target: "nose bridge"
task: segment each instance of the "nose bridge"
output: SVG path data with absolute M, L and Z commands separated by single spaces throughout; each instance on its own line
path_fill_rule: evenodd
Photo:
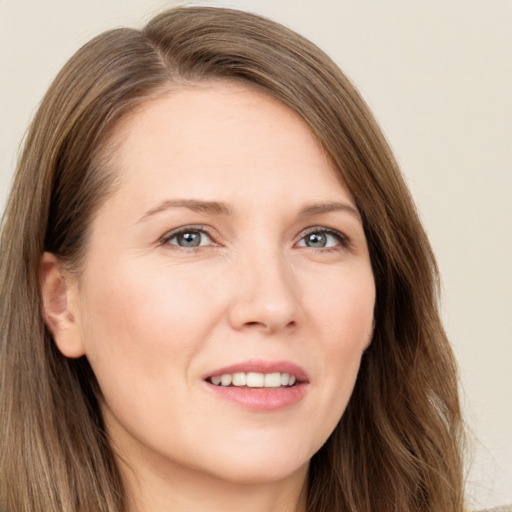
M 234 327 L 238 329 L 244 328 L 259 329 L 270 332 L 295 325 L 297 320 L 298 304 L 298 292 L 296 278 L 288 260 L 278 246 L 261 243 L 259 247 L 241 255 L 239 262 L 238 281 L 235 285 L 237 289 L 231 312 L 231 320 Z

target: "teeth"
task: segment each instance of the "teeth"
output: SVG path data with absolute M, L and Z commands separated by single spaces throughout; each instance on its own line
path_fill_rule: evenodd
M 273 373 L 271 374 L 266 374 L 264 378 L 264 386 L 267 387 L 280 387 L 281 385 L 281 374 L 279 373 Z
M 232 376 L 229 374 L 225 374 L 221 376 L 221 385 L 224 386 L 228 386 L 231 384 L 232 380 Z
M 254 372 L 238 372 L 238 373 L 218 375 L 210 378 L 211 383 L 217 386 L 229 386 L 259 388 L 270 388 L 289 387 L 294 385 L 296 381 L 296 377 L 290 374 L 277 372 L 265 374 Z
M 216 377 L 212 377 L 211 380 L 212 384 L 216 385 L 220 385 L 222 381 L 222 377 L 220 376 L 214 376 Z
M 246 386 L 247 384 L 247 377 L 245 373 L 234 373 L 233 376 L 232 381 L 232 385 L 237 386 Z
M 250 387 L 264 387 L 265 385 L 265 375 L 261 373 L 257 373 L 251 372 L 247 374 L 247 386 Z

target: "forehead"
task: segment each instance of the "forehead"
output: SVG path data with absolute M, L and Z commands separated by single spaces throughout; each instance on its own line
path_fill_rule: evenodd
M 243 190 L 271 189 L 284 190 L 319 190 L 319 195 L 342 189 L 346 192 L 339 173 L 305 121 L 292 110 L 266 94 L 242 85 L 225 82 L 207 82 L 172 89 L 160 97 L 144 104 L 118 126 L 114 134 L 116 142 L 112 159 L 121 183 L 132 188 L 140 198 L 149 189 L 157 189 L 163 194 L 187 187 L 191 195 L 206 196 L 214 192 L 216 199 L 225 200 Z M 211 197 L 198 197 L 207 200 Z

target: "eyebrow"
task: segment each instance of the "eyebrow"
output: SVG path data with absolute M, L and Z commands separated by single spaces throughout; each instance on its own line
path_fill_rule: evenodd
M 357 220 L 362 221 L 361 215 L 358 210 L 354 207 L 346 203 L 340 202 L 329 202 L 323 203 L 315 204 L 305 207 L 299 212 L 299 217 L 304 217 L 318 215 L 331 212 L 338 211 L 344 211 L 351 214 L 357 218 Z
M 172 200 L 165 200 L 155 207 L 146 212 L 139 220 L 139 222 L 143 221 L 152 216 L 173 208 L 186 208 L 192 211 L 203 213 L 219 215 L 231 215 L 231 208 L 224 203 L 213 201 L 206 201 L 191 199 L 174 199 Z
M 173 208 L 185 208 L 195 212 L 202 213 L 220 215 L 232 215 L 232 209 L 224 203 L 215 201 L 206 201 L 191 199 L 174 199 L 162 201 L 159 205 L 147 211 L 137 222 L 141 222 L 152 216 Z M 346 203 L 340 202 L 328 202 L 309 205 L 300 210 L 299 217 L 307 217 L 337 211 L 344 211 L 353 215 L 360 221 L 362 220 L 359 211 L 354 207 Z

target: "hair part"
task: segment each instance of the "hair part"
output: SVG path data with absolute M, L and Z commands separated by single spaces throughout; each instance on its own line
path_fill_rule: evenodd
M 126 495 L 99 409 L 100 389 L 86 359 L 66 359 L 57 349 L 43 321 L 39 291 L 40 260 L 44 250 L 54 253 L 71 270 L 78 273 L 87 248 L 88 227 L 99 207 L 116 188 L 118 174 L 110 156 L 116 152 L 116 128 L 122 120 L 171 88 L 212 80 L 238 81 L 272 96 L 302 116 L 325 149 L 352 194 L 363 219 L 377 291 L 374 340 L 364 356 L 353 395 L 335 431 L 311 461 L 308 488 L 308 512 L 380 510 L 398 512 L 463 511 L 461 446 L 462 430 L 455 362 L 440 320 L 437 301 L 438 275 L 435 261 L 408 190 L 383 135 L 361 97 L 335 64 L 316 46 L 295 33 L 260 16 L 229 9 L 192 7 L 169 10 L 150 21 L 143 30 L 119 29 L 101 34 L 78 51 L 60 72 L 42 102 L 29 130 L 3 221 L 0 268 L 0 508 L 11 511 L 75 511 L 120 512 L 126 509 Z

